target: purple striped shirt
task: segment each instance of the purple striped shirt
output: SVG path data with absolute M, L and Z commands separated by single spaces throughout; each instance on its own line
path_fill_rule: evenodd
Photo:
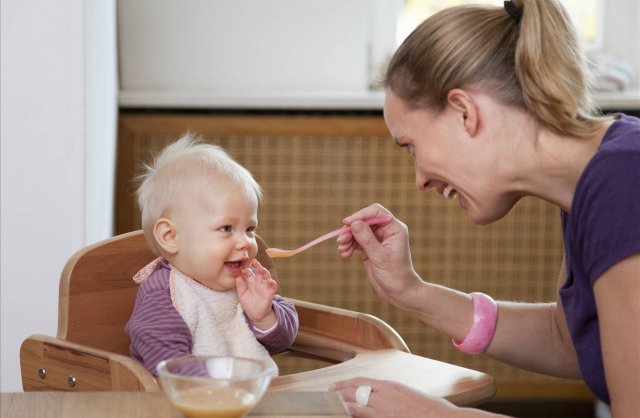
M 155 376 L 157 364 L 166 359 L 179 357 L 191 354 L 193 346 L 193 339 L 188 326 L 172 304 L 169 285 L 170 267 L 164 259 L 159 265 L 158 269 L 139 285 L 133 312 L 125 328 L 131 339 L 130 350 L 131 357 L 139 361 Z M 276 294 L 272 305 L 277 321 L 277 326 L 268 332 L 261 332 L 255 329 L 250 319 L 245 315 L 249 327 L 253 332 L 257 339 L 271 354 L 283 351 L 289 348 L 297 335 L 298 325 L 298 317 L 294 305 Z

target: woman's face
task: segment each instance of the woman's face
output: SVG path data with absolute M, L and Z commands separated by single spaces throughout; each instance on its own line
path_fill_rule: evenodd
M 500 156 L 502 152 L 496 148 L 501 142 L 482 119 L 477 131 L 472 135 L 465 124 L 464 112 L 449 105 L 439 113 L 432 112 L 422 108 L 411 108 L 401 99 L 391 91 L 387 91 L 384 107 L 385 121 L 395 142 L 414 156 L 417 188 L 424 191 L 434 189 L 445 198 L 455 201 L 466 211 L 471 221 L 477 224 L 486 224 L 502 218 L 520 198 L 504 191 L 505 180 L 501 173 Z

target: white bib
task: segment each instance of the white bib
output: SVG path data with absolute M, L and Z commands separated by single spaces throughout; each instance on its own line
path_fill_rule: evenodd
M 267 361 L 275 367 L 274 376 L 278 375 L 277 366 L 263 345 L 258 342 L 246 320 L 235 289 L 222 292 L 211 289 L 184 275 L 172 267 L 170 277 L 170 286 L 172 303 L 187 325 L 191 332 L 193 340 L 192 355 L 208 355 L 246 357 Z

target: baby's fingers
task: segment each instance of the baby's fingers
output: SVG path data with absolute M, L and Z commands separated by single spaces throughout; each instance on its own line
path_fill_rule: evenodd
M 267 277 L 265 278 L 271 279 L 271 275 L 270 271 L 263 266 L 261 264 L 257 259 L 254 259 L 251 264 L 251 269 L 252 267 L 254 271 L 257 276 Z
M 244 270 L 244 275 L 247 279 L 247 283 L 253 288 L 257 290 L 261 288 L 268 288 L 272 292 L 276 291 L 278 287 L 277 282 L 272 278 L 270 273 L 268 269 L 264 268 L 257 260 L 253 260 L 251 265 L 249 268 Z

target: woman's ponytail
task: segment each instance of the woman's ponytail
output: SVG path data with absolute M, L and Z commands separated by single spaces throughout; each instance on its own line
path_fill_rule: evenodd
M 570 19 L 561 5 L 555 0 L 513 0 L 514 5 L 522 10 L 522 17 L 520 21 L 520 32 L 515 52 L 515 62 L 516 78 L 522 90 L 522 97 L 525 107 L 544 124 L 559 133 L 580 137 L 589 136 L 599 128 L 600 121 L 594 114 L 589 93 L 591 85 L 590 74 Z

